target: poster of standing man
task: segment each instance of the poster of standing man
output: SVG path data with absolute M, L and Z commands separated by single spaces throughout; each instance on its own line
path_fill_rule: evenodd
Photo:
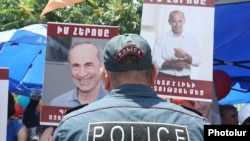
M 154 86 L 154 90 L 162 97 L 175 98 L 181 98 L 211 102 L 212 101 L 213 79 L 213 43 L 214 21 L 214 1 L 210 0 L 201 0 L 193 1 L 189 0 L 173 1 L 144 0 L 142 13 L 141 32 L 140 34 L 147 39 L 153 50 L 153 58 L 158 67 L 159 71 L 157 79 Z

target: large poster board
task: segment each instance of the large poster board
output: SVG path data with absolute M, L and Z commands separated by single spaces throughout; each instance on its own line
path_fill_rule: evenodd
M 199 0 L 195 1 L 189 0 L 169 1 L 157 0 L 144 0 L 142 13 L 141 30 L 141 35 L 147 39 L 153 50 L 153 57 L 159 68 L 159 73 L 154 88 L 158 95 L 165 98 L 180 98 L 210 102 L 212 101 L 213 85 L 213 42 L 214 20 L 214 0 Z M 183 15 L 183 19 L 174 18 L 174 15 L 169 15 L 175 11 L 180 11 Z M 182 63 L 184 65 L 178 65 L 174 63 L 171 65 L 167 64 L 165 60 L 177 61 Z M 177 38 L 175 33 L 181 32 L 177 30 L 182 30 L 181 38 Z M 185 54 L 175 51 L 180 49 L 184 50 Z M 180 67 L 174 71 L 174 67 Z M 188 77 L 190 79 L 184 79 L 184 77 Z
M 0 101 L 1 107 L 0 105 L 2 114 L 0 116 L 1 116 L 0 125 L 2 128 L 0 130 L 0 140 L 2 141 L 6 140 L 7 128 L 7 121 L 8 105 L 8 98 L 9 82 L 9 69 L 5 68 L 0 68 L 0 81 L 1 97 Z
M 153 51 L 153 58 L 159 69 L 159 72 L 153 88 L 159 96 L 168 101 L 194 109 L 203 116 L 206 117 L 211 124 L 220 124 L 220 117 L 218 111 L 218 107 L 216 95 L 213 89 L 213 50 L 214 14 L 214 0 L 178 0 L 174 1 L 170 0 L 165 1 L 161 0 L 144 0 L 142 13 L 141 30 L 141 34 L 149 43 Z
M 62 106 L 51 106 L 50 103 L 52 99 L 58 96 L 75 88 L 76 87 L 73 83 L 71 78 L 70 69 L 68 65 L 68 51 L 71 46 L 75 43 L 80 41 L 82 42 L 86 41 L 91 42 L 102 47 L 104 47 L 107 41 L 113 37 L 119 34 L 119 28 L 116 26 L 92 25 L 83 24 L 65 23 L 59 23 L 49 22 L 47 25 L 47 37 L 46 54 L 46 58 L 43 92 L 41 113 L 40 120 L 41 125 L 52 125 L 57 126 L 65 112 L 72 107 Z

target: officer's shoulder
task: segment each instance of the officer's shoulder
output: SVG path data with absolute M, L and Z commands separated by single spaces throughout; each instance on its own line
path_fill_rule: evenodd
M 71 108 L 68 110 L 67 110 L 65 114 L 67 115 L 68 114 L 72 112 L 82 108 L 88 105 L 89 104 L 85 104 L 81 105 Z
M 187 110 L 197 114 L 200 116 L 202 116 L 202 114 L 198 111 L 189 107 L 181 105 L 181 106 Z

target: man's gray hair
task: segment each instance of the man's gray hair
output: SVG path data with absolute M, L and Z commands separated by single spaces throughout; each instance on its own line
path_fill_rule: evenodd
M 73 48 L 79 45 L 86 44 L 90 44 L 96 47 L 97 51 L 97 57 L 102 64 L 103 62 L 103 48 L 100 46 L 91 42 L 87 41 L 82 41 L 84 42 L 77 42 L 73 44 L 70 48 L 68 52 L 68 60 L 69 62 L 70 53 Z

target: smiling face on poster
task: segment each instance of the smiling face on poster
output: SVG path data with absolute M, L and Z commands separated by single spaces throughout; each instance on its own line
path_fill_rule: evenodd
M 50 125 L 57 126 L 60 121 L 65 114 L 67 110 L 77 106 L 84 105 L 100 99 L 107 94 L 103 87 L 100 75 L 100 72 L 103 62 L 102 50 L 105 44 L 109 39 L 118 34 L 118 26 L 108 26 L 66 23 L 48 23 L 48 30 L 46 50 L 46 58 L 44 83 L 41 110 L 41 117 L 40 121 L 41 125 Z

